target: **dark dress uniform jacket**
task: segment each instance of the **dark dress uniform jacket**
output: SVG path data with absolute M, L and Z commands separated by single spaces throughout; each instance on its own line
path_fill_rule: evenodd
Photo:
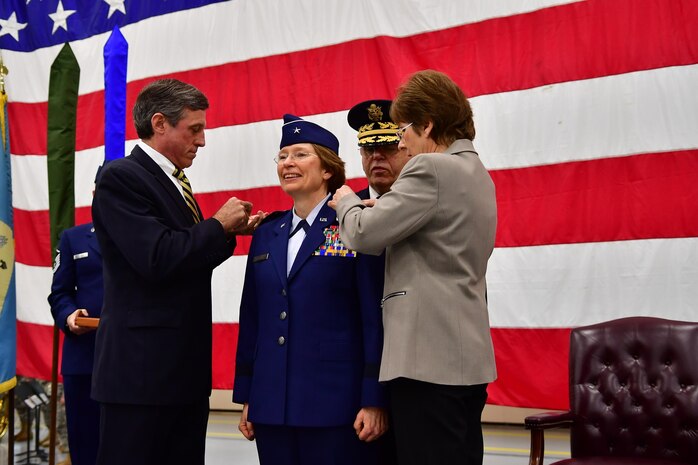
M 254 234 L 249 254 L 240 312 L 240 331 L 237 350 L 236 372 L 233 396 L 236 403 L 249 403 L 249 421 L 265 424 L 295 426 L 335 426 L 351 424 L 362 406 L 385 406 L 384 389 L 377 380 L 382 344 L 382 329 L 380 307 L 382 289 L 380 271 L 370 265 L 365 256 L 349 257 L 320 255 L 328 233 L 338 228 L 334 211 L 325 204 L 315 219 L 302 244 L 287 279 L 287 246 L 293 212 L 285 212 L 264 222 Z
M 135 147 L 130 156 L 111 162 L 105 166 L 94 197 L 92 214 L 103 256 L 105 296 L 101 320 L 97 334 L 92 396 L 98 401 L 112 403 L 166 405 L 196 402 L 208 396 L 211 390 L 212 313 L 211 306 L 211 271 L 231 255 L 236 241 L 227 241 L 221 224 L 213 217 L 196 224 L 180 192 L 159 166 L 140 147 Z
M 102 261 L 99 247 L 92 223 L 89 223 L 64 230 L 60 239 L 58 253 L 54 265 L 54 273 L 49 301 L 53 317 L 57 324 L 65 333 L 62 358 L 61 373 L 65 375 L 86 374 L 92 373 L 95 341 L 95 332 L 93 331 L 80 335 L 76 335 L 69 331 L 66 324 L 68 316 L 81 307 L 86 309 L 90 317 L 100 317 L 103 297 Z

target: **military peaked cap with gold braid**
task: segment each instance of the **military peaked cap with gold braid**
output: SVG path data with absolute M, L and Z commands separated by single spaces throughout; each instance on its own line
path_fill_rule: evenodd
M 396 134 L 398 127 L 390 118 L 390 100 L 369 100 L 360 103 L 351 108 L 347 117 L 349 125 L 353 128 L 358 131 L 359 146 L 376 146 L 392 144 L 396 144 L 400 141 Z

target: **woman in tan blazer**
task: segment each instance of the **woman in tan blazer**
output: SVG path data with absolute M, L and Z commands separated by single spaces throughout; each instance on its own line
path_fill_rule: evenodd
M 487 397 L 486 388 L 496 377 L 486 298 L 486 267 L 494 246 L 496 223 L 495 186 L 473 147 L 475 132 L 470 104 L 461 89 L 445 74 L 429 70 L 415 73 L 399 90 L 390 115 L 398 124 L 399 147 L 406 148 L 411 157 L 390 190 L 368 209 L 347 185 L 339 189 L 333 199 L 338 215 L 342 240 L 349 247 L 368 254 L 379 254 L 386 248 L 385 287 L 383 301 L 384 343 L 379 379 L 388 384 L 400 464 L 482 464 L 483 444 L 480 417 Z

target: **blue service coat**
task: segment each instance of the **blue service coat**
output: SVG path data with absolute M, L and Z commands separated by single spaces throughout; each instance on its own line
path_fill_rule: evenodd
M 382 276 L 367 256 L 330 256 L 325 249 L 333 242 L 332 235 L 339 230 L 335 212 L 325 204 L 311 226 L 287 277 L 287 246 L 292 217 L 290 210 L 267 220 L 255 232 L 249 252 L 241 305 L 233 401 L 249 404 L 248 417 L 250 421 L 265 424 L 309 427 L 346 425 L 352 423 L 361 407 L 372 406 L 385 407 L 385 393 L 377 378 L 382 348 L 382 326 L 380 306 L 382 291 Z
M 57 256 L 54 263 L 52 287 L 48 299 L 55 322 L 65 333 L 61 370 L 62 375 L 92 374 L 95 342 L 95 330 L 78 336 L 67 328 L 67 317 L 80 307 L 86 309 L 91 317 L 100 317 L 104 292 L 101 254 L 92 222 L 64 230 L 60 239 Z

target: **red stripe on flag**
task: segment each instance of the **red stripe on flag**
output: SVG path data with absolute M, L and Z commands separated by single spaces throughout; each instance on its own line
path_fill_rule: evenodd
M 232 389 L 235 369 L 235 358 L 239 326 L 237 323 L 218 323 L 213 325 L 213 364 L 212 368 L 213 386 L 214 389 Z
M 493 328 L 491 332 L 495 349 L 498 379 L 488 387 L 488 403 L 498 405 L 524 405 L 546 409 L 564 410 L 568 408 L 568 361 L 570 328 L 553 329 Z M 235 357 L 239 326 L 236 322 L 229 324 L 214 324 L 214 341 L 213 376 L 215 389 L 232 389 L 234 377 Z M 515 391 L 509 388 L 516 385 Z
M 698 150 L 610 158 L 517 169 L 492 171 L 492 176 L 496 186 L 498 209 L 497 247 L 514 247 L 540 245 L 661 238 L 698 237 Z
M 515 329 L 493 328 L 492 335 L 496 352 L 498 379 L 488 388 L 489 396 L 488 403 L 500 405 L 526 405 L 549 409 L 566 409 L 568 404 L 567 393 L 567 384 L 569 340 L 570 329 Z M 51 362 L 53 327 L 17 321 L 17 374 L 45 379 L 51 372 Z M 213 325 L 213 389 L 231 389 L 233 385 L 235 365 L 235 349 L 237 344 L 239 324 L 235 323 L 218 323 Z M 516 390 L 509 390 L 506 386 L 516 386 Z M 547 354 L 544 359 L 539 354 Z
M 51 254 L 49 230 L 49 221 L 48 210 L 28 211 L 14 208 L 15 236 L 22 239 L 16 242 L 16 259 L 18 263 L 33 266 L 51 266 Z M 223 191 L 211 193 L 197 194 L 195 196 L 202 209 L 205 218 L 211 217 L 223 204 L 228 199 L 233 196 L 253 202 L 254 212 L 261 210 L 267 212 L 290 209 L 293 201 L 278 186 L 232 191 Z M 75 209 L 75 225 L 91 222 L 91 207 L 80 207 Z M 252 236 L 240 236 L 235 251 L 235 255 L 243 255 L 247 254 Z M 367 186 L 367 181 L 363 178 L 347 180 L 347 184 L 357 191 Z
M 52 256 L 50 237 L 49 215 L 48 210 L 30 211 L 13 208 L 14 232 L 16 240 L 15 247 L 15 258 L 17 262 L 25 265 L 36 266 L 51 266 Z
M 506 247 L 662 238 L 698 237 L 698 217 L 695 206 L 698 202 L 698 150 L 611 158 L 491 172 L 497 189 L 498 215 L 497 247 Z M 48 230 L 48 216 L 46 211 L 28 212 L 15 209 L 15 232 L 22 240 L 17 241 L 17 261 L 26 265 L 51 266 Z M 291 208 L 291 200 L 277 186 L 201 194 L 195 196 L 207 218 L 211 216 L 230 196 L 252 201 L 255 210 L 273 211 Z M 76 210 L 76 225 L 89 221 L 89 207 Z M 245 255 L 249 249 L 249 238 L 241 237 L 235 255 Z M 353 179 L 348 182 L 356 190 L 366 187 L 366 179 Z
M 537 329 L 509 328 L 493 328 L 491 332 L 494 346 L 498 376 L 497 380 L 488 387 L 488 404 L 537 407 L 545 409 L 567 410 L 569 405 L 568 388 L 569 328 Z
M 48 380 L 50 379 L 51 374 L 53 346 L 52 347 L 53 335 L 53 326 L 42 325 L 24 322 L 18 320 L 16 325 L 17 333 L 17 374 L 24 376 Z M 59 346 L 59 368 L 62 354 L 63 336 L 64 334 L 60 333 Z
M 406 75 L 419 69 L 431 68 L 446 72 L 472 96 L 526 89 L 551 84 L 658 68 L 698 63 L 698 27 L 698 2 L 691 0 L 662 1 L 658 0 L 591 0 L 401 38 L 379 37 L 352 41 L 305 51 L 289 53 L 183 72 L 168 74 L 197 86 L 209 97 L 212 107 L 207 113 L 207 125 L 212 128 L 277 119 L 290 109 L 300 115 L 321 114 L 347 109 L 357 102 L 377 95 L 390 96 Z M 46 103 L 11 102 L 8 106 L 10 120 L 23 122 L 11 125 L 12 153 L 19 154 L 46 154 L 46 133 L 36 128 L 46 128 Z M 103 145 L 103 91 L 82 95 L 78 103 L 77 151 Z M 140 89 L 154 77 L 128 83 L 127 108 L 131 108 Z M 137 139 L 129 113 L 127 125 L 127 139 Z M 381 67 L 365 57 L 386 57 L 386 66 Z M 285 79 L 281 74 L 294 69 L 294 79 Z M 343 70 L 328 79 L 328 73 L 317 70 Z M 651 21 L 647 21 L 647 11 L 656 12 Z
M 53 326 L 43 325 L 17 321 L 17 373 L 24 376 L 48 380 L 51 372 L 51 364 L 53 333 Z M 227 324 L 221 323 L 213 325 L 213 371 L 214 389 L 232 389 L 235 361 L 235 353 L 238 336 L 238 323 Z M 64 335 L 60 332 L 59 348 L 62 348 Z M 59 368 L 60 366 L 60 356 L 63 352 L 59 350 Z
M 17 239 L 15 246 L 16 261 L 25 265 L 47 267 L 52 265 L 52 255 L 50 237 L 49 215 L 48 210 L 30 211 L 15 208 L 13 212 L 14 216 L 14 232 Z M 79 225 L 91 221 L 91 207 L 86 207 L 75 208 L 75 224 Z

